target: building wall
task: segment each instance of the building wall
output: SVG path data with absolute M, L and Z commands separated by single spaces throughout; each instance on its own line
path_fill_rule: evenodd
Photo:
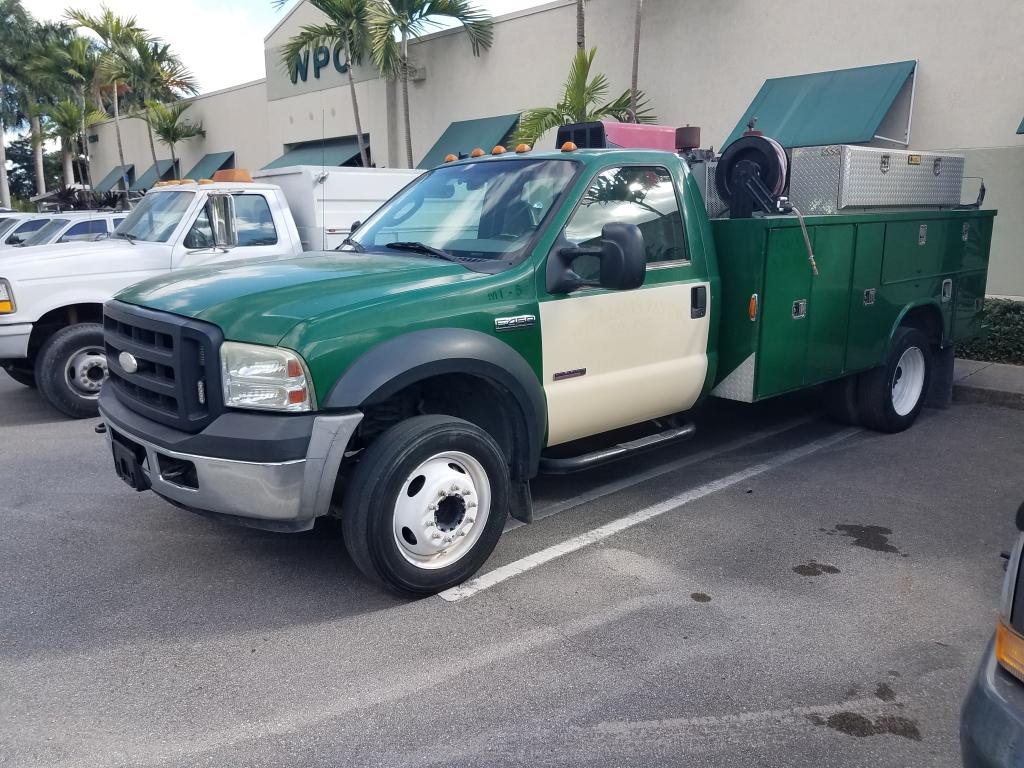
M 911 144 L 916 149 L 955 149 L 966 154 L 968 174 L 984 175 L 988 191 L 986 207 L 998 207 L 989 293 L 1024 297 L 1024 136 L 1015 135 L 1024 102 L 1024 84 L 1019 64 L 1019 31 L 1024 28 L 1024 3 L 1015 0 L 793 0 L 783 6 L 766 5 L 759 0 L 645 0 L 639 79 L 661 123 L 701 125 L 704 146 L 720 146 L 766 78 L 909 59 L 919 60 Z M 575 1 L 556 1 L 498 19 L 493 48 L 474 58 L 464 33 L 449 29 L 418 40 L 410 47 L 414 66 L 426 71 L 424 79 L 409 84 L 415 161 L 419 161 L 451 121 L 509 113 L 556 102 L 575 44 Z M 195 99 L 190 118 L 204 120 L 209 136 L 180 145 L 183 171 L 207 152 L 235 149 L 238 166 L 258 168 L 279 156 L 290 143 L 355 134 L 347 78 L 330 67 L 303 83 L 292 84 L 278 64 L 278 50 L 300 26 L 321 20 L 316 10 L 302 2 L 267 35 L 267 79 Z M 611 95 L 628 88 L 632 53 L 634 3 L 623 0 L 591 0 L 587 4 L 588 45 L 598 47 L 597 70 L 608 75 Z M 374 161 L 380 166 L 405 166 L 398 89 L 378 78 L 370 65 L 354 70 L 364 131 L 370 134 Z M 126 157 L 144 170 L 152 163 L 141 120 L 124 120 Z M 110 124 L 99 127 L 100 143 L 92 145 L 97 179 L 117 162 Z M 168 157 L 167 149 L 158 145 L 158 156 Z

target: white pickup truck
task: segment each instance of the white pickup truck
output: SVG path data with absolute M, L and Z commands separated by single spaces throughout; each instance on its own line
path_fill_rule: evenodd
M 419 170 L 297 167 L 273 172 L 274 183 L 255 181 L 243 170 L 221 171 L 213 181 L 170 183 L 152 189 L 108 238 L 90 242 L 63 243 L 29 249 L 9 249 L 0 254 L 0 366 L 17 382 L 34 387 L 56 409 L 75 419 L 96 416 L 98 392 L 107 375 L 102 326 L 102 307 L 115 293 L 141 280 L 175 270 L 237 260 L 285 258 L 336 247 L 348 234 L 353 222 L 366 217 L 419 174 Z

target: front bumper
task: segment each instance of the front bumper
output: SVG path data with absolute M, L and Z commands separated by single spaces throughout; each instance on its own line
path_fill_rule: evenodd
M 106 425 L 106 438 L 109 445 L 116 441 L 134 451 L 141 460 L 141 469 L 153 491 L 166 500 L 194 512 L 224 518 L 230 522 L 271 530 L 298 531 L 310 528 L 316 518 L 328 513 L 340 464 L 350 439 L 363 416 L 357 410 L 337 415 L 319 415 L 303 422 L 295 422 L 292 415 L 269 415 L 260 417 L 265 425 L 287 423 L 291 433 L 297 423 L 309 432 L 304 456 L 279 460 L 252 460 L 252 421 L 234 421 L 241 433 L 236 436 L 240 457 L 231 457 L 231 423 L 213 423 L 199 435 L 188 435 L 155 423 L 121 406 L 106 386 L 100 396 L 100 415 Z M 175 445 L 216 445 L 217 456 L 199 454 L 169 447 Z M 204 433 L 216 432 L 216 441 L 212 443 Z M 292 433 L 291 444 L 298 439 Z
M 1009 768 L 1024 765 L 1024 685 L 1003 670 L 995 659 L 994 646 L 990 643 L 962 709 L 960 735 L 962 757 L 965 768 Z
M 0 325 L 0 360 L 11 359 L 23 359 L 27 357 L 29 342 L 33 326 L 30 322 L 25 324 Z

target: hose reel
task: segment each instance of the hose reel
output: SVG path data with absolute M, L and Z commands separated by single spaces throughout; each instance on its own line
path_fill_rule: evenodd
M 785 191 L 788 173 L 788 159 L 782 146 L 773 139 L 751 130 L 729 145 L 718 162 L 715 178 L 716 187 L 723 200 L 729 201 L 730 218 L 750 218 L 756 209 L 768 214 L 777 213 L 776 201 Z

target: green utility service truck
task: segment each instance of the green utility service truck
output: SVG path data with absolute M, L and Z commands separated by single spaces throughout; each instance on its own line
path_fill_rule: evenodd
M 953 344 L 979 333 L 994 212 L 932 204 L 835 207 L 827 213 L 799 216 L 782 194 L 799 176 L 785 167 L 791 155 L 752 132 L 717 160 L 676 151 L 662 128 L 571 125 L 560 134 L 561 152 L 503 151 L 455 159 L 418 178 L 358 227 L 337 252 L 176 272 L 126 289 L 105 307 L 104 330 L 110 377 L 102 389 L 99 406 L 118 474 L 132 486 L 204 515 L 274 531 L 305 531 L 322 515 L 340 517 L 346 546 L 360 570 L 392 590 L 409 595 L 432 594 L 466 580 L 483 565 L 502 533 L 508 516 L 531 520 L 530 480 L 541 472 L 570 472 L 690 436 L 694 429 L 684 414 L 710 395 L 751 402 L 824 383 L 828 410 L 837 418 L 881 431 L 900 431 L 913 423 L 936 379 L 949 376 Z M 884 173 L 918 165 L 937 178 L 954 161 L 892 151 L 872 163 Z M 231 206 L 220 203 L 208 212 L 220 242 L 233 243 Z M 620 443 L 610 436 L 622 427 L 649 424 L 648 436 Z M 731 218 L 708 218 L 707 206 L 714 193 L 727 202 Z M 715 188 L 702 196 L 697 177 L 710 161 Z

